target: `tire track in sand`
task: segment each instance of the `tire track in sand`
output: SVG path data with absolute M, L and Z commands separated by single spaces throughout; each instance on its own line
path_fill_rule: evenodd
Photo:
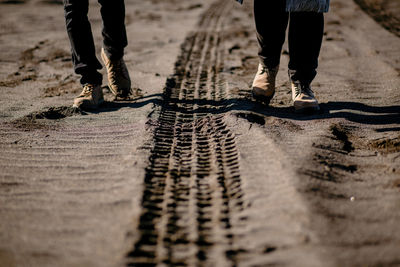
M 142 202 L 142 211 L 138 227 L 139 237 L 128 255 L 128 266 L 154 266 L 161 263 L 173 266 L 199 265 L 204 266 L 211 264 L 215 266 L 235 265 L 238 251 L 234 244 L 235 238 L 232 232 L 231 215 L 243 208 L 243 195 L 239 170 L 239 160 L 234 135 L 225 124 L 223 114 L 227 107 L 225 100 L 227 96 L 225 83 L 219 73 L 222 71 L 224 51 L 221 45 L 222 39 L 220 34 L 224 16 L 229 10 L 225 2 L 217 1 L 201 17 L 197 31 L 187 37 L 182 46 L 182 51 L 176 63 L 174 76 L 167 83 L 164 94 L 164 100 L 154 137 L 154 145 L 146 172 Z

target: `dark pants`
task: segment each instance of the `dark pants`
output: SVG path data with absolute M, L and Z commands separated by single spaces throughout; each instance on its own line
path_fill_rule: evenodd
M 87 17 L 89 5 L 88 0 L 64 0 L 64 7 L 67 31 L 71 43 L 72 57 L 75 72 L 81 75 L 81 84 L 91 83 L 94 84 L 102 84 L 102 75 L 97 71 L 103 67 L 96 57 L 95 51 L 95 47 L 90 23 Z M 103 28 L 102 32 L 103 40 L 103 46 L 108 56 L 112 59 L 118 59 L 122 57 L 127 43 L 127 39 L 125 25 L 125 9 L 124 0 L 98 0 L 101 6 L 101 14 L 103 22 Z
M 290 58 L 289 65 L 289 74 L 291 79 L 299 81 L 302 83 L 310 83 L 315 78 L 318 65 L 318 58 L 320 51 L 323 36 L 324 24 L 324 18 L 323 13 L 309 12 L 295 12 L 289 13 L 285 11 L 285 0 L 254 0 L 254 10 L 257 35 L 259 46 L 259 55 L 261 63 L 268 68 L 273 68 L 279 65 L 282 47 L 285 40 L 286 33 L 286 29 L 289 23 L 289 54 Z

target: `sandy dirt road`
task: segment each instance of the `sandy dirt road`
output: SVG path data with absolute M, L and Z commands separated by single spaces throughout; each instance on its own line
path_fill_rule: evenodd
M 126 0 L 128 39 L 126 59 L 137 92 L 134 100 L 114 102 L 108 88 L 104 87 L 107 102 L 96 112 L 90 113 L 72 109 L 69 104 L 80 89 L 72 70 L 61 1 L 0 1 L 0 251 L 0 266 L 340 266 L 400 266 L 400 82 L 400 40 L 393 31 L 389 32 L 367 15 L 352 1 L 334 0 L 327 18 L 318 78 L 312 83 L 323 110 L 317 114 L 295 114 L 291 106 L 287 73 L 287 45 L 283 51 L 276 95 L 268 108 L 251 100 L 249 87 L 257 65 L 256 45 L 250 0 L 243 7 L 231 1 Z M 97 4 L 92 1 L 90 15 L 99 51 L 101 24 Z

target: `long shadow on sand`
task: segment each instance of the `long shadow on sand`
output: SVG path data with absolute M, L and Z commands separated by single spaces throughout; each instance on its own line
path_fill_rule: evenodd
M 371 106 L 361 103 L 345 101 L 334 101 L 320 104 L 321 111 L 313 113 L 295 113 L 293 107 L 281 107 L 267 106 L 247 98 L 234 98 L 218 101 L 198 99 L 192 100 L 182 100 L 169 98 L 164 95 L 162 100 L 161 94 L 154 94 L 137 98 L 132 102 L 107 102 L 101 106 L 99 110 L 92 113 L 111 112 L 127 107 L 132 108 L 139 108 L 148 104 L 161 105 L 168 103 L 168 108 L 184 113 L 199 113 L 220 114 L 231 111 L 247 115 L 241 117 L 248 118 L 251 122 L 263 121 L 267 117 L 274 117 L 301 121 L 308 120 L 316 120 L 325 119 L 342 118 L 352 122 L 371 125 L 379 125 L 400 124 L 400 105 L 392 106 Z M 195 109 L 188 111 L 182 108 L 182 104 L 190 104 L 196 105 Z M 393 127 L 388 130 L 400 130 L 400 127 Z
M 266 116 L 290 119 L 295 120 L 316 120 L 325 119 L 342 118 L 352 122 L 355 122 L 363 124 L 376 125 L 383 125 L 400 123 L 400 106 L 370 106 L 362 103 L 342 101 L 331 101 L 333 102 L 321 103 L 320 106 L 321 110 L 319 112 L 302 114 L 295 113 L 293 107 L 272 107 L 270 106 L 266 107 L 256 103 L 253 104 L 253 108 L 247 109 L 241 109 L 251 112 L 252 114 Z M 232 110 L 240 110 L 241 105 L 235 106 Z M 243 105 L 244 108 L 247 105 Z

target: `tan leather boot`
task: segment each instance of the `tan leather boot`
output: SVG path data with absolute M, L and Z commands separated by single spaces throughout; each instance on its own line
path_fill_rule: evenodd
M 75 107 L 83 109 L 96 109 L 100 104 L 104 102 L 103 94 L 102 89 L 100 85 L 86 84 L 83 88 L 83 89 L 80 95 L 74 99 L 74 102 L 73 107 Z
M 131 92 L 131 82 L 128 70 L 124 61 L 123 58 L 116 60 L 110 60 L 106 54 L 103 47 L 101 51 L 101 56 L 104 63 L 106 67 L 109 84 L 110 89 L 115 96 L 124 98 L 128 96 Z
M 278 72 L 279 68 L 279 66 L 276 67 L 272 69 L 269 69 L 259 64 L 257 73 L 254 79 L 252 87 L 252 93 L 254 98 L 258 101 L 268 104 L 274 95 L 275 91 L 275 84 L 276 76 Z
M 309 84 L 302 84 L 298 81 L 291 81 L 292 93 L 292 98 L 294 107 L 296 112 L 311 111 L 317 111 L 320 109 L 319 106 L 318 101 L 317 101 L 313 92 Z

